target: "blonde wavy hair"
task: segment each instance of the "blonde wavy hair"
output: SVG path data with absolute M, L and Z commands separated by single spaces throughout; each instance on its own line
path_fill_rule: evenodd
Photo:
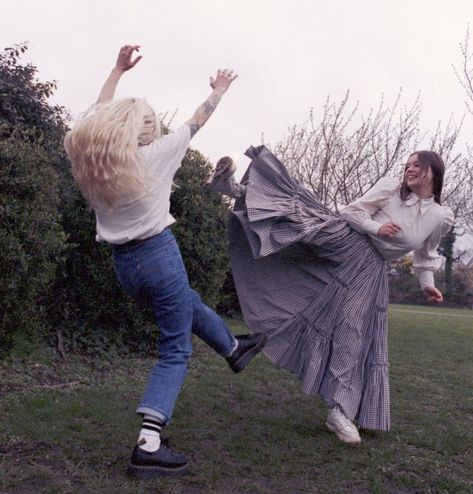
M 161 124 L 151 106 L 144 99 L 129 98 L 121 100 L 110 101 L 94 105 L 81 116 L 74 128 L 67 133 L 64 140 L 64 146 L 72 164 L 72 173 L 85 198 L 94 207 L 100 202 L 112 208 L 122 200 L 132 200 L 140 197 L 146 190 L 150 180 L 139 154 L 139 146 L 149 144 L 160 136 Z

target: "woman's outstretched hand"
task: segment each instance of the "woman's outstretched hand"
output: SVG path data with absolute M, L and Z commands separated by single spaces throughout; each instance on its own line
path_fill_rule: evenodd
M 225 70 L 218 70 L 216 77 L 210 77 L 210 85 L 212 89 L 219 89 L 223 91 L 221 92 L 225 92 L 230 86 L 233 81 L 238 77 L 238 74 L 233 74 L 233 70 L 223 69 Z
M 132 60 L 132 57 L 135 51 L 138 52 L 141 46 L 136 45 L 125 45 L 120 49 L 114 69 L 111 72 L 104 84 L 97 99 L 96 103 L 102 103 L 113 99 L 118 82 L 124 73 L 134 67 L 142 57 L 138 56 Z
M 190 129 L 191 137 L 193 137 L 198 130 L 204 125 L 212 114 L 219 103 L 224 93 L 225 93 L 237 76 L 232 70 L 225 69 L 223 70 L 218 70 L 216 77 L 210 77 L 210 85 L 213 90 L 210 96 L 196 110 L 191 118 L 186 123 Z
M 391 237 L 395 235 L 401 231 L 401 230 L 400 226 L 393 222 L 387 222 L 380 227 L 377 233 L 378 236 L 383 237 Z
M 423 288 L 423 292 L 429 302 L 434 303 L 439 303 L 443 302 L 443 296 L 441 292 L 436 288 L 432 286 L 427 286 Z
M 123 72 L 130 70 L 132 68 L 141 60 L 142 56 L 138 56 L 132 60 L 132 57 L 135 51 L 138 52 L 141 46 L 137 45 L 124 45 L 120 50 L 117 59 L 115 68 Z

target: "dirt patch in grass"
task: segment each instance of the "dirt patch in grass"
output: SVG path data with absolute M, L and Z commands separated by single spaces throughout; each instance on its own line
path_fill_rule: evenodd
M 0 454 L 12 464 L 20 466 L 26 464 L 46 467 L 56 472 L 64 472 L 65 468 L 64 453 L 61 448 L 51 445 L 39 442 L 10 441 L 5 445 L 0 446 Z
M 42 492 L 50 492 L 52 478 L 59 479 L 67 478 L 69 484 L 73 484 L 79 486 L 83 484 L 80 478 L 71 473 L 62 448 L 58 446 L 49 444 L 43 442 L 25 441 L 11 439 L 5 443 L 0 444 L 0 456 L 2 460 L 0 464 L 4 470 L 10 474 L 11 482 L 8 487 L 8 491 L 0 491 L 10 494 L 36 494 Z
M 21 384 L 2 384 L 0 387 L 0 399 L 4 398 L 4 397 L 10 393 L 24 389 L 25 386 Z

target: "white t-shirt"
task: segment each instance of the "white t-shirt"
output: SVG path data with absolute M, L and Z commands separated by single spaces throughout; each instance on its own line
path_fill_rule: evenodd
M 341 211 L 341 217 L 359 232 L 369 235 L 373 243 L 384 259 L 389 260 L 397 259 L 414 250 L 413 261 L 414 271 L 422 288 L 426 286 L 435 286 L 433 273 L 441 267 L 441 256 L 436 252 L 441 238 L 452 228 L 454 218 L 453 213 L 448 206 L 442 206 L 435 202 L 434 198 L 422 199 L 412 192 L 406 202 L 401 199 L 399 194 L 401 183 L 395 178 L 385 177 L 377 182 L 367 193 L 354 202 L 344 207 Z M 382 224 L 390 221 L 394 222 L 401 227 L 401 231 L 392 237 L 382 238 L 376 235 Z
M 159 138 L 148 145 L 138 148 L 145 163 L 149 168 L 150 175 L 156 177 L 156 181 L 144 197 L 119 204 L 112 208 L 102 205 L 95 206 L 97 236 L 96 241 L 104 241 L 114 244 L 122 244 L 135 239 L 145 239 L 160 233 L 175 221 L 170 212 L 170 198 L 174 174 L 179 168 L 186 152 L 191 138 L 189 125 L 185 124 L 177 130 Z

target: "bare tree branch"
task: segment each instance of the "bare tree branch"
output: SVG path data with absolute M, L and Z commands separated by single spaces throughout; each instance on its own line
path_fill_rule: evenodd
M 307 185 L 318 197 L 323 204 L 336 210 L 341 205 L 351 202 L 369 189 L 382 177 L 389 174 L 397 174 L 400 170 L 399 164 L 418 141 L 418 124 L 421 107 L 419 96 L 409 108 L 401 108 L 400 104 L 402 91 L 400 90 L 392 106 L 387 107 L 382 94 L 378 107 L 370 110 L 366 116 L 359 115 L 359 104 L 349 105 L 349 91 L 340 102 L 336 103 L 327 98 L 317 122 L 315 109 L 310 110 L 309 119 L 306 123 L 290 127 L 286 138 L 274 146 L 273 150 L 288 167 L 293 175 Z

